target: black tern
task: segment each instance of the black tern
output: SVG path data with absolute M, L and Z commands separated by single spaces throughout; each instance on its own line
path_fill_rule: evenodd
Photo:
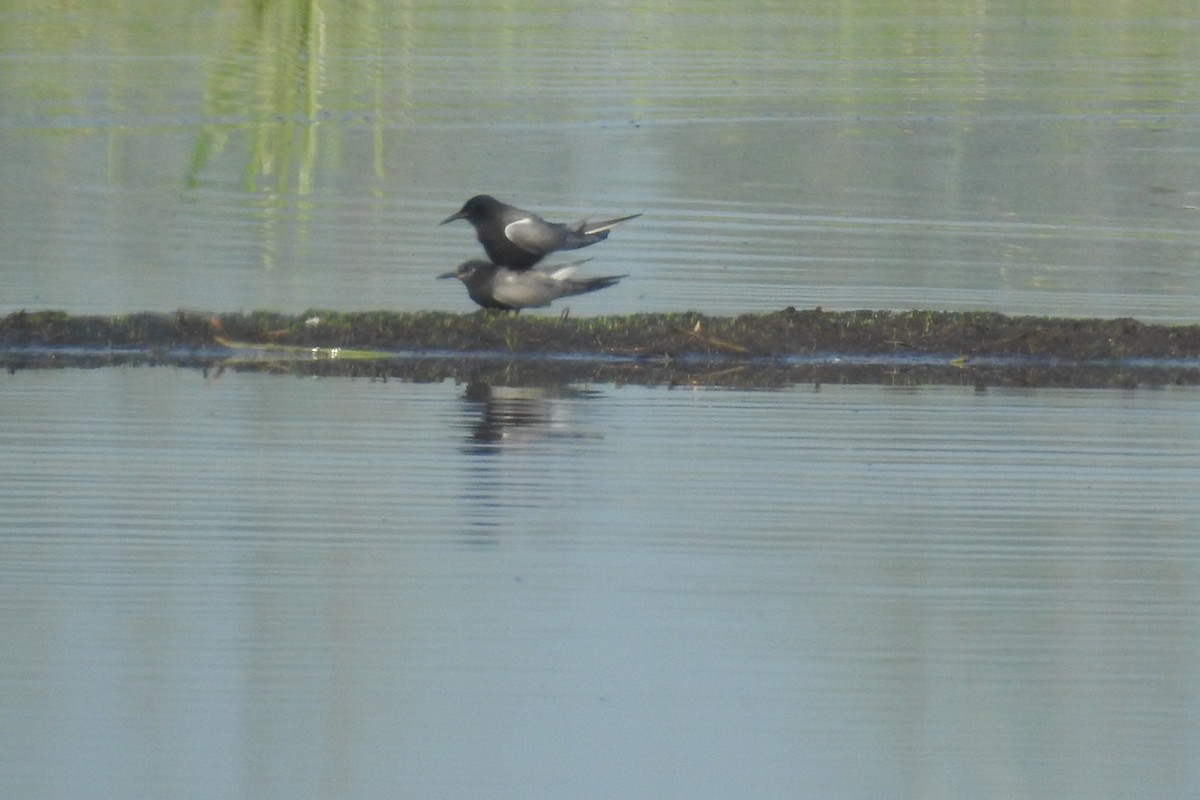
M 501 202 L 488 195 L 478 195 L 468 200 L 459 211 L 443 220 L 440 225 L 464 218 L 476 229 L 477 237 L 492 263 L 518 271 L 527 270 L 551 252 L 576 249 L 594 244 L 605 239 L 615 225 L 642 215 L 632 214 L 594 223 L 583 220 L 571 225 L 549 222 L 537 215 Z
M 587 259 L 562 266 L 519 271 L 482 260 L 473 260 L 463 263 L 454 271 L 439 275 L 439 279 L 457 278 L 464 284 L 471 299 L 483 308 L 519 312 L 523 308 L 545 307 L 558 298 L 596 291 L 613 285 L 629 275 L 620 275 L 589 278 L 572 278 L 577 267 Z

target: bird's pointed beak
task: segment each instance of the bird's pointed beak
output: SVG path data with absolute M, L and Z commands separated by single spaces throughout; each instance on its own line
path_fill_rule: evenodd
M 454 271 L 450 271 L 436 276 L 436 279 L 449 279 L 456 278 L 458 274 Z
M 461 210 L 449 216 L 440 222 L 439 225 L 443 225 L 461 219 L 465 219 L 465 214 Z

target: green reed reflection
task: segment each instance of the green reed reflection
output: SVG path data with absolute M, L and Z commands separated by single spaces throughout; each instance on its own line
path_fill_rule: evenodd
M 238 20 L 226 27 L 234 36 L 228 52 L 215 62 L 203 97 L 204 115 L 209 121 L 199 133 L 188 172 L 188 184 L 194 186 L 203 168 L 224 151 L 232 131 L 243 128 L 251 130 L 250 153 L 243 180 L 246 190 L 256 190 L 264 179 L 279 193 L 289 193 L 294 170 L 297 194 L 307 195 L 311 190 L 319 149 L 322 83 L 327 54 L 325 17 L 320 0 L 266 0 L 237 7 Z M 229 120 L 244 120 L 242 124 L 229 125 Z

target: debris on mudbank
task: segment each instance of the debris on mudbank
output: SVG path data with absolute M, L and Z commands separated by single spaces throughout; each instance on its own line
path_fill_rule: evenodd
M 1133 319 L 1070 319 L 1006 316 L 995 312 L 889 311 L 786 310 L 719 318 L 692 312 L 577 318 L 486 313 L 309 311 L 296 316 L 270 312 L 209 314 L 191 311 L 104 316 L 73 316 L 57 311 L 19 311 L 0 319 L 0 351 L 8 354 L 53 353 L 98 356 L 97 351 L 173 362 L 288 361 L 320 351 L 347 360 L 419 359 L 423 363 L 497 360 L 590 364 L 585 373 L 628 367 L 644 375 L 652 364 L 661 380 L 677 380 L 660 370 L 675 361 L 686 362 L 685 379 L 696 380 L 694 373 L 761 373 L 817 363 L 827 372 L 846 360 L 845 370 L 872 368 L 894 375 L 897 365 L 932 367 L 944 372 L 984 366 L 990 375 L 1009 368 L 1043 373 L 1052 384 L 1055 370 L 1079 373 L 1117 370 L 1117 379 L 1101 380 L 1096 385 L 1124 385 L 1131 370 L 1168 370 L 1153 382 L 1196 383 L 1200 364 L 1200 325 L 1176 326 L 1145 324 Z

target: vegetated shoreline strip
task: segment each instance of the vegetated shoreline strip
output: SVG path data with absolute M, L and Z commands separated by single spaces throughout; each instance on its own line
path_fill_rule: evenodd
M 169 313 L 145 312 L 115 316 L 71 315 L 61 311 L 17 311 L 0 320 L 0 348 L 100 348 L 147 351 L 323 348 L 366 351 L 383 358 L 389 353 L 508 353 L 657 359 L 704 356 L 736 361 L 818 355 L 864 357 L 887 355 L 943 357 L 949 360 L 979 357 L 1053 359 L 1072 362 L 1139 359 L 1184 362 L 1200 358 L 1200 325 L 1155 325 L 1131 319 L 1076 319 L 1005 315 L 993 312 L 785 310 L 720 318 L 693 312 L 570 318 L 473 313 L 367 311 L 347 312 L 312 310 L 295 315 L 264 311 L 213 314 L 186 310 Z

